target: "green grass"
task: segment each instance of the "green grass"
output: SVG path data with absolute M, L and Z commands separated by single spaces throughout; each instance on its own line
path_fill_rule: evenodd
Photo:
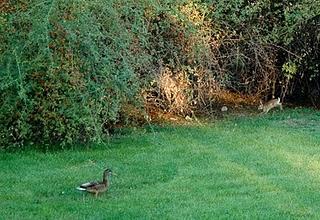
M 43 153 L 30 151 L 17 153 L 2 153 L 0 159 L 0 219 L 161 219 L 178 219 L 249 218 L 275 219 L 292 218 L 320 218 L 320 113 L 312 110 L 302 109 L 272 112 L 265 116 L 232 118 L 199 126 L 161 127 L 135 132 L 128 135 L 112 139 L 108 145 L 88 149 Z M 86 180 L 100 179 L 104 167 L 109 167 L 118 175 L 113 177 L 110 190 L 97 198 L 75 190 L 76 186 Z

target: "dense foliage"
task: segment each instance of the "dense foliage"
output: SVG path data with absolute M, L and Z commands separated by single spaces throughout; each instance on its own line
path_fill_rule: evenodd
M 145 55 L 135 52 L 132 43 L 134 36 L 125 25 L 129 24 L 120 17 L 129 12 L 122 11 L 125 6 L 116 6 L 116 2 L 88 1 L 27 1 L 9 5 L 7 15 L 3 18 L 5 25 L 2 31 L 5 44 L 1 54 L 2 58 L 1 91 L 1 134 L 3 143 L 12 142 L 18 144 L 22 144 L 24 140 L 31 140 L 35 142 L 46 142 L 55 143 L 92 140 L 99 141 L 108 125 L 116 120 L 120 109 L 123 103 L 130 102 L 138 90 L 140 82 L 136 79 L 135 70 L 141 67 Z M 140 31 L 138 23 L 135 27 Z M 127 3 L 126 8 L 131 4 Z
M 181 114 L 189 114 L 195 109 L 203 109 L 214 106 L 217 100 L 215 96 L 227 90 L 254 97 L 266 97 L 277 94 L 282 97 L 297 90 L 291 88 L 299 83 L 300 87 L 294 87 L 304 90 L 307 97 L 311 94 L 312 100 L 316 104 L 316 95 L 320 93 L 319 82 L 319 24 L 320 2 L 311 0 L 285 1 L 287 2 L 262 0 L 251 1 L 237 0 L 229 1 L 201 0 L 166 0 L 161 2 L 153 0 L 110 0 L 106 1 L 98 0 L 87 1 L 83 0 L 28 0 L 10 1 L 4 0 L 0 5 L 0 143 L 3 148 L 19 148 L 27 143 L 46 143 L 62 145 L 78 142 L 101 141 L 115 123 L 137 115 L 127 110 L 129 106 L 145 106 L 149 112 L 153 107 Z

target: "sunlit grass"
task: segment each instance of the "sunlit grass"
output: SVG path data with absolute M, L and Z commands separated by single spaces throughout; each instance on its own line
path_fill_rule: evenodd
M 171 126 L 150 128 L 112 139 L 109 144 L 90 149 L 45 153 L 36 152 L 2 153 L 0 159 L 0 216 L 4 219 L 89 219 L 119 218 L 124 219 L 183 219 L 194 218 L 198 219 L 219 217 L 230 218 L 263 218 L 267 219 L 290 218 L 310 218 L 319 219 L 320 213 L 320 112 L 302 109 L 272 112 L 265 116 L 233 118 L 201 125 L 173 127 Z M 113 177 L 110 191 L 96 198 L 76 191 L 75 187 L 83 181 L 101 179 L 102 172 L 105 167 L 109 167 L 118 175 Z

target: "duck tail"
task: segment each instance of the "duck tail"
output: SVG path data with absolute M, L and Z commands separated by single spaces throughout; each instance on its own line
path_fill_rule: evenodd
M 77 187 L 76 189 L 82 191 L 86 191 L 86 189 L 81 187 Z

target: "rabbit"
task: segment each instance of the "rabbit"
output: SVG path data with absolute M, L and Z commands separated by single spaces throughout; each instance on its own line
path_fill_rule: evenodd
M 260 104 L 258 108 L 259 110 L 263 110 L 263 114 L 264 112 L 265 114 L 269 112 L 272 108 L 279 107 L 282 111 L 283 109 L 281 101 L 280 103 L 280 98 L 278 97 L 279 98 L 270 100 L 264 104 L 263 104 L 261 100 L 260 99 Z

